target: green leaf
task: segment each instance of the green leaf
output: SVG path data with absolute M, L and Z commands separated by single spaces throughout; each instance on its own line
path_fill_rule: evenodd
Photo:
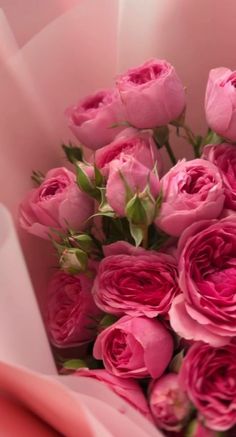
M 118 319 L 116 316 L 110 314 L 106 314 L 102 319 L 99 324 L 99 331 L 103 330 L 115 323 Z
M 122 173 L 123 172 L 119 171 L 120 176 L 124 184 L 126 193 L 126 203 L 132 198 L 134 193 L 132 191 L 125 177 Z
M 86 362 L 80 359 L 71 359 L 69 360 L 64 362 L 63 364 L 63 368 L 70 370 L 75 370 L 81 368 L 85 368 L 87 367 Z
M 184 109 L 184 110 L 180 116 L 176 119 L 170 122 L 170 124 L 178 128 L 184 125 L 185 121 L 186 109 Z
M 76 167 L 77 175 L 77 182 L 81 190 L 87 193 L 88 193 L 94 189 L 93 185 L 92 185 L 90 180 L 87 175 L 82 169 L 79 165 Z
M 45 179 L 45 175 L 40 171 L 32 171 L 32 173 L 31 177 L 32 181 L 37 185 L 35 186 L 40 186 L 44 180 Z
M 64 144 L 62 144 L 62 147 L 65 153 L 67 158 L 72 164 L 76 164 L 79 161 L 83 161 L 83 152 L 81 148 L 72 146 L 71 143 L 69 146 Z
M 207 134 L 202 140 L 202 144 L 203 146 L 209 144 L 219 144 L 225 141 L 224 140 L 221 136 L 220 136 L 210 129 L 209 128 Z
M 85 192 L 92 197 L 98 200 L 100 200 L 101 196 L 99 188 L 98 188 L 93 184 L 92 183 L 87 175 L 78 164 L 76 167 L 77 175 L 76 173 L 76 177 L 77 183 L 80 189 Z
M 108 203 L 106 197 L 106 189 L 105 187 L 102 187 L 98 188 L 100 192 L 101 200 L 98 210 L 98 213 L 94 215 L 105 215 L 111 217 L 115 217 L 115 213 L 114 211 Z
M 146 212 L 141 200 L 137 194 L 135 194 L 129 201 L 126 206 L 125 211 L 127 217 L 129 221 L 130 221 L 135 225 L 139 225 L 146 224 L 147 218 Z
M 157 127 L 153 130 L 155 142 L 157 143 L 158 147 L 159 148 L 160 148 L 168 142 L 169 138 L 169 130 L 168 126 L 159 126 L 161 127 Z
M 174 356 L 169 366 L 170 371 L 176 373 L 178 373 L 181 367 L 183 360 L 184 356 L 184 352 L 183 350 Z
M 95 214 L 90 217 L 90 218 L 97 217 L 104 217 L 115 218 L 116 216 L 115 212 L 112 210 L 108 210 L 106 211 L 102 211 Z
M 156 200 L 155 209 L 155 219 L 158 215 L 158 214 L 160 211 L 163 200 L 163 194 L 162 190 L 161 190 Z
M 95 164 L 94 167 L 94 171 L 95 179 L 95 183 L 97 187 L 101 187 L 102 186 L 104 182 L 104 178 L 102 174 L 98 168 L 97 168 Z
M 143 238 L 143 233 L 142 228 L 130 222 L 129 224 L 130 230 L 130 232 L 135 242 L 136 247 L 140 246 L 142 242 Z
M 80 248 L 81 249 L 86 252 L 88 252 L 92 249 L 94 244 L 93 241 L 93 240 L 90 235 L 86 234 L 77 234 L 79 235 L 74 235 L 71 237 L 71 241 L 77 243 Z

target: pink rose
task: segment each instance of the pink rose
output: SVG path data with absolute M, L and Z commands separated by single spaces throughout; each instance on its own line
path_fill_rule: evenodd
M 149 387 L 149 400 L 150 408 L 157 426 L 163 429 L 176 432 L 181 430 L 185 424 L 191 410 L 191 404 L 186 395 L 182 390 L 178 380 L 178 375 L 174 373 L 169 373 L 156 380 L 152 381 Z
M 66 114 L 68 118 L 69 126 L 74 134 L 81 143 L 89 148 L 94 150 L 105 145 L 110 143 L 120 131 L 124 129 L 124 126 L 112 127 L 114 125 L 124 120 L 122 113 L 122 107 L 119 95 L 116 90 L 100 90 L 94 94 L 86 97 L 76 105 L 71 107 L 66 110 Z
M 208 145 L 204 147 L 202 158 L 206 159 L 216 165 L 220 169 L 223 181 L 223 185 L 226 198 L 225 201 L 225 207 L 236 211 L 236 146 L 230 144 L 224 143 L 217 145 Z
M 192 345 L 184 359 L 179 375 L 181 386 L 185 389 L 189 397 L 196 407 L 199 413 L 203 416 L 205 425 L 214 430 L 224 431 L 236 424 L 236 345 L 231 344 L 221 348 L 214 348 L 206 344 L 200 342 Z
M 217 347 L 227 344 L 236 334 L 236 313 L 235 309 L 236 303 L 235 285 L 236 275 L 235 253 L 236 241 L 236 215 L 232 215 L 221 220 L 203 221 L 192 225 L 183 233 L 179 241 L 179 286 L 183 293 L 174 298 L 169 314 L 172 328 L 181 336 L 187 339 L 200 340 Z
M 40 237 L 47 239 L 51 228 L 59 230 L 65 230 L 69 227 L 79 231 L 83 230 L 86 224 L 86 220 L 93 214 L 94 205 L 93 200 L 89 198 L 86 194 L 80 191 L 76 183 L 75 175 L 64 167 L 50 170 L 46 175 L 44 180 L 40 186 L 30 191 L 20 206 L 20 225 L 29 232 Z
M 236 89 L 235 91 L 236 83 L 236 71 L 231 71 L 230 69 L 221 67 L 221 68 L 212 69 L 209 74 L 205 98 L 205 108 L 206 116 L 209 127 L 219 135 L 227 138 L 232 141 L 236 141 Z
M 114 160 L 110 165 L 110 169 L 106 189 L 106 195 L 108 203 L 117 214 L 118 216 L 123 217 L 126 215 L 125 209 L 128 202 L 128 195 L 132 196 L 139 193 L 142 198 L 147 200 L 147 209 L 150 210 L 150 215 L 152 215 L 152 206 L 155 210 L 155 200 L 158 197 L 160 186 L 158 175 L 142 164 L 133 157 L 125 154 L 120 160 Z M 149 185 L 150 189 L 146 196 L 145 191 Z M 153 202 L 149 197 L 149 191 L 154 199 Z M 147 213 L 149 216 L 149 211 Z
M 140 386 L 136 381 L 132 379 L 128 379 L 120 378 L 109 373 L 104 369 L 99 369 L 91 370 L 82 368 L 76 372 L 75 375 L 79 376 L 92 378 L 98 381 L 105 383 L 111 390 L 124 399 L 142 414 L 148 419 L 152 422 L 151 414 L 148 406 L 147 401 Z
M 63 348 L 64 347 L 75 346 L 92 341 L 96 335 L 97 331 L 97 326 L 96 319 L 101 318 L 101 312 L 95 304 L 91 293 L 91 289 L 94 281 L 85 274 L 70 275 L 59 270 L 54 276 L 49 284 L 47 305 L 46 318 L 46 323 L 51 341 L 55 346 Z
M 136 317 L 124 316 L 112 325 L 100 333 L 96 339 L 94 346 L 93 354 L 96 359 L 102 360 L 107 371 L 119 377 L 128 378 L 144 378 L 150 376 L 154 378 L 161 376 L 171 359 L 173 351 L 173 341 L 171 335 L 163 325 L 157 320 L 153 320 L 143 317 Z
M 96 304 L 106 312 L 120 316 L 126 314 L 133 316 L 138 316 L 155 317 L 160 314 L 165 314 L 169 311 L 173 298 L 179 293 L 176 261 L 172 256 L 164 253 L 137 249 L 127 254 L 126 247 L 119 252 L 120 242 L 113 243 L 113 251 L 117 248 L 116 254 L 105 257 L 100 263 L 97 275 L 92 290 Z
M 116 159 L 120 159 L 122 155 L 129 155 L 151 170 L 157 165 L 158 172 L 161 173 L 162 169 L 162 165 L 161 156 L 154 142 L 150 131 L 143 131 L 139 132 L 135 129 L 129 128 L 120 133 L 113 142 L 97 151 L 95 155 L 95 164 L 107 178 L 109 171 L 110 163 Z
M 161 180 L 161 184 L 163 195 L 163 200 L 160 212 L 155 222 L 157 226 L 168 234 L 177 237 L 191 224 L 203 219 L 210 219 L 218 217 L 222 210 L 225 199 L 222 180 L 220 172 L 215 165 L 202 159 L 195 159 L 191 161 L 183 160 L 177 163 Z
M 175 71 L 174 67 L 164 60 L 150 59 L 140 66 L 131 69 L 117 79 L 117 86 L 120 93 L 122 102 L 124 106 L 125 118 L 132 125 L 138 128 L 152 128 L 165 125 L 179 117 L 184 110 L 186 102 L 184 89 L 182 84 Z

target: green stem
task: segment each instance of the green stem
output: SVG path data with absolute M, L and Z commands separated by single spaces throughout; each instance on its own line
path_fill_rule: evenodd
M 142 247 L 146 249 L 148 248 L 148 226 L 145 226 L 145 224 L 142 228 L 143 239 L 142 242 Z
M 191 129 L 186 125 L 182 125 L 181 127 L 182 127 L 186 134 L 189 142 L 191 143 L 189 144 L 195 145 L 195 136 Z
M 167 140 L 165 143 L 165 147 L 169 156 L 170 159 L 173 165 L 174 165 L 178 162 L 177 161 L 170 145 L 169 141 Z
M 200 146 L 202 145 L 197 143 L 197 138 L 192 131 L 187 125 L 182 125 L 182 127 L 185 132 L 188 142 L 192 145 L 194 153 L 194 157 L 197 158 L 199 158 L 200 154 Z

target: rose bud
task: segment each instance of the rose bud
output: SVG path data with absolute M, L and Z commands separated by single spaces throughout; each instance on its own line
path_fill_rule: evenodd
M 119 217 L 125 217 L 130 210 L 131 205 L 129 205 L 128 212 L 126 209 L 128 205 L 129 201 L 139 199 L 134 207 L 138 208 L 141 203 L 138 214 L 143 216 L 143 222 L 146 224 L 150 224 L 154 219 L 156 208 L 156 202 L 160 189 L 160 185 L 158 176 L 156 172 L 151 170 L 129 155 L 125 155 L 119 160 L 114 160 L 110 166 L 110 170 L 106 188 L 106 196 L 109 204 Z
M 114 392 L 119 396 L 126 400 L 130 404 L 149 420 L 153 422 L 150 412 L 146 399 L 141 388 L 137 382 L 133 379 L 129 379 L 119 378 L 109 373 L 104 369 L 97 369 L 93 370 L 85 369 L 79 369 L 74 375 L 81 377 L 85 377 L 92 378 L 103 383 Z
M 207 344 L 200 342 L 196 342 L 189 350 L 183 361 L 179 376 L 179 380 L 181 385 L 196 408 L 204 421 L 205 426 L 217 431 L 225 431 L 236 425 L 236 411 L 235 407 L 236 403 L 236 345 L 232 344 L 219 348 L 212 347 Z
M 154 378 L 161 376 L 171 359 L 173 351 L 173 341 L 172 337 L 165 327 L 157 320 L 153 320 L 143 317 L 136 317 L 124 316 L 112 325 L 100 333 L 97 337 L 94 345 L 93 354 L 96 359 L 102 360 L 107 371 L 119 377 L 128 378 L 144 378 L 150 376 Z
M 220 220 L 201 221 L 190 226 L 182 235 L 178 242 L 179 272 L 179 285 L 182 293 L 173 299 L 169 313 L 171 326 L 178 335 L 188 340 L 201 340 L 214 346 L 219 347 L 229 343 L 236 333 L 235 290 L 236 267 L 235 262 L 236 232 L 236 216 L 235 214 Z
M 124 130 L 117 136 L 113 142 L 96 151 L 95 158 L 95 164 L 100 169 L 104 176 L 108 177 L 110 165 L 113 161 L 122 159 L 122 155 L 129 155 L 152 171 L 156 164 L 159 175 L 162 171 L 162 163 L 161 156 L 154 142 L 151 131 L 140 131 L 130 128 Z
M 221 68 L 212 69 L 209 74 L 205 98 L 205 110 L 207 122 L 210 128 L 219 135 L 232 141 L 236 141 L 236 71 L 221 67 Z
M 64 167 L 50 170 L 46 175 L 40 186 L 30 191 L 20 206 L 20 225 L 29 232 L 40 237 L 47 239 L 50 232 L 51 228 L 62 231 L 68 228 L 79 231 L 83 230 L 86 225 L 86 220 L 93 214 L 94 206 L 93 200 L 88 197 L 85 193 L 81 192 L 76 183 L 75 175 Z
M 76 274 L 80 272 L 86 271 L 87 267 L 88 260 L 88 256 L 87 253 L 82 250 L 78 248 L 65 248 L 62 253 L 60 257 L 59 263 L 62 270 L 70 274 Z
M 203 219 L 208 219 L 217 218 L 220 214 L 223 208 L 225 198 L 221 174 L 218 168 L 213 164 L 202 159 L 195 159 L 191 161 L 183 160 L 179 162 L 167 172 L 161 180 L 161 185 L 163 196 L 161 208 L 159 213 L 155 222 L 158 228 L 170 235 L 178 237 L 191 224 Z
M 54 276 L 49 284 L 46 317 L 46 323 L 50 339 L 53 345 L 61 348 L 65 347 L 76 346 L 92 341 L 96 335 L 97 331 L 98 322 L 101 317 L 102 313 L 95 304 L 91 293 L 91 289 L 93 284 L 93 279 L 82 273 L 72 276 L 59 270 Z
M 185 109 L 186 100 L 183 86 L 175 71 L 174 67 L 165 60 L 151 59 L 143 64 L 135 68 L 129 70 L 117 79 L 117 86 L 120 93 L 122 102 L 124 107 L 125 119 L 133 126 L 139 128 L 152 128 L 165 125 L 179 117 Z
M 222 144 L 212 145 L 208 145 L 204 147 L 202 158 L 207 160 L 211 162 L 218 167 L 219 171 L 220 170 L 223 182 L 224 192 L 225 196 L 226 196 L 224 205 L 226 209 L 236 210 L 236 146 L 231 144 L 223 143 Z
M 92 291 L 95 301 L 100 308 L 109 313 L 119 316 L 126 314 L 134 316 L 140 316 L 144 315 L 151 318 L 161 314 L 167 314 L 170 308 L 173 299 L 180 291 L 178 285 L 177 263 L 174 257 L 168 254 L 164 253 L 135 248 L 127 243 L 123 246 L 121 242 L 112 243 L 110 250 L 115 254 L 108 255 L 109 246 L 105 248 L 107 256 L 100 262 Z
M 149 403 L 156 425 L 161 428 L 167 430 L 177 432 L 181 430 L 186 423 L 187 420 L 191 411 L 191 404 L 186 395 L 181 389 L 178 380 L 178 375 L 175 373 L 169 373 L 156 380 L 152 381 L 149 387 Z
M 124 126 L 113 127 L 117 124 L 125 120 L 122 114 L 122 107 L 119 95 L 116 90 L 100 90 L 94 94 L 86 97 L 76 105 L 71 107 L 66 110 L 66 114 L 68 118 L 69 126 L 73 133 L 82 144 L 93 150 L 97 149 L 111 142 L 119 132 L 124 129 Z

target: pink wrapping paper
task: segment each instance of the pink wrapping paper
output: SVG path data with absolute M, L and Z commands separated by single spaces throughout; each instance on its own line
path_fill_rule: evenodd
M 153 436 L 157 437 L 161 435 L 151 424 L 123 400 L 114 394 L 104 385 L 92 379 L 72 376 L 58 376 L 56 370 L 39 310 L 26 268 L 10 215 L 4 206 L 0 205 L 0 344 L 0 398 L 1 414 L 5 412 L 3 418 L 0 422 L 0 431 L 4 431 L 6 435 L 14 436 L 17 429 L 22 429 L 28 435 L 56 435 L 57 431 L 69 437 L 101 436 L 106 437 L 125 435 L 134 431 L 137 437 Z

